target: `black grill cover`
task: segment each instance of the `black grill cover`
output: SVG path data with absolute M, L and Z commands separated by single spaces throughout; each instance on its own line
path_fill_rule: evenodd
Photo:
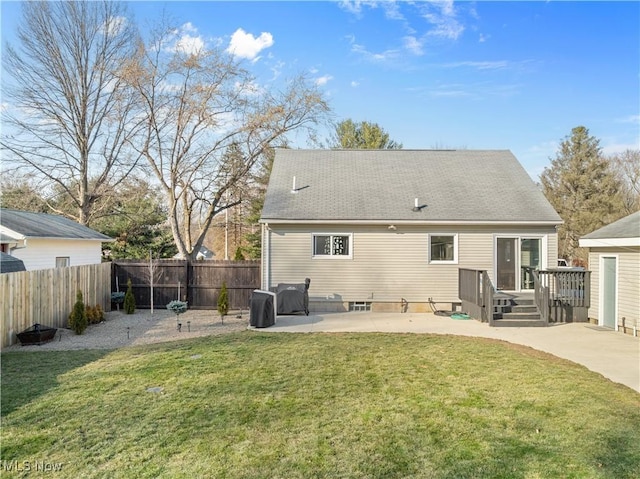
M 309 314 L 308 305 L 308 292 L 310 281 L 311 280 L 307 278 L 304 283 L 295 284 L 281 283 L 276 286 L 277 300 L 277 314 L 290 314 L 298 312 L 303 312 L 307 315 Z
M 250 326 L 258 328 L 263 328 L 271 326 L 275 324 L 276 317 L 275 302 L 275 294 L 271 292 L 259 290 L 254 290 L 251 297 L 250 310 Z

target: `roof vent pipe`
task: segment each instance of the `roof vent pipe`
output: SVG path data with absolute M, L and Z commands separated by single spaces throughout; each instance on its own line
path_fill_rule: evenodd
M 421 211 L 421 209 L 419 205 L 419 200 L 416 196 L 414 203 L 414 206 L 412 210 L 412 211 L 417 212 Z
M 296 182 L 296 176 L 293 176 L 293 181 L 291 193 L 297 193 Z

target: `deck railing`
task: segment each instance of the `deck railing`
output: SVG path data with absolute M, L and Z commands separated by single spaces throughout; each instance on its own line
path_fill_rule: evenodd
M 529 277 L 533 279 L 533 290 L 535 303 L 543 320 L 548 323 L 559 322 L 586 321 L 588 309 L 590 305 L 590 271 L 538 270 L 531 269 Z M 476 318 L 494 325 L 494 299 L 495 289 L 486 270 L 465 269 L 461 268 L 459 272 L 459 297 L 462 302 L 463 311 Z
M 548 288 L 549 292 L 549 300 L 562 303 L 564 305 L 572 307 L 581 307 L 588 308 L 590 305 L 590 271 L 574 271 L 555 270 L 547 271 L 537 271 L 542 285 Z
M 461 268 L 459 271 L 459 298 L 462 302 L 463 311 L 469 314 L 473 317 L 479 318 L 483 322 L 488 322 L 491 326 L 493 323 L 493 298 L 494 288 L 486 270 L 478 270 Z
M 494 323 L 494 300 L 493 300 L 495 289 L 486 271 L 482 271 L 481 278 L 481 287 L 483 306 L 481 311 L 482 313 L 482 322 L 488 322 L 491 327 Z

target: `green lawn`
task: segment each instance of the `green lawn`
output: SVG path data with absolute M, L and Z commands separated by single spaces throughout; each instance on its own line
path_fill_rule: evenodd
M 357 334 L 272 334 L 248 332 L 114 351 L 18 352 L 2 353 L 2 477 L 32 477 L 36 467 L 63 468 L 47 477 L 91 478 L 373 478 L 640 478 L 640 394 L 571 363 L 528 348 L 482 339 L 425 335 Z

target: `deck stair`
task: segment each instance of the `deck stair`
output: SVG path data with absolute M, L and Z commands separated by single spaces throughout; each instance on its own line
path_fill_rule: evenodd
M 499 292 L 494 295 L 494 319 L 493 326 L 500 327 L 538 327 L 547 326 L 547 324 L 542 318 L 537 308 L 532 294 L 510 294 Z

